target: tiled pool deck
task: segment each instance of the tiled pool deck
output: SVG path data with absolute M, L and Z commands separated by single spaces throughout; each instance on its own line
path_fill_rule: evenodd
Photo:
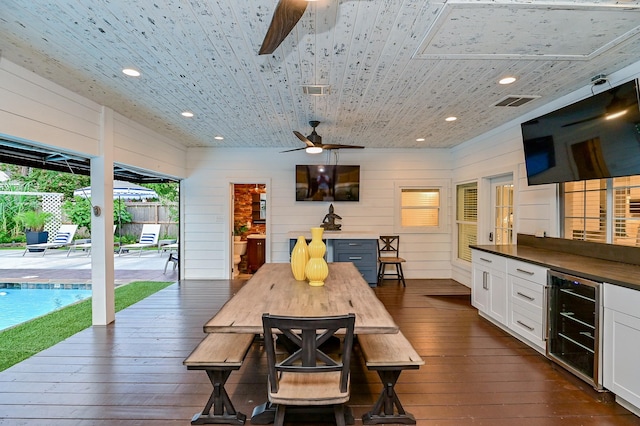
M 91 284 L 91 258 L 83 253 L 73 253 L 67 258 L 67 250 L 51 250 L 44 256 L 40 253 L 27 253 L 22 256 L 24 250 L 0 250 L 0 283 L 26 283 L 29 287 L 34 288 L 39 284 L 48 285 L 58 285 Z M 178 271 L 173 269 L 170 262 L 165 275 L 163 271 L 169 254 L 165 252 L 149 251 L 143 253 L 138 258 L 137 254 L 114 256 L 115 282 L 116 286 L 128 283 L 132 281 L 178 281 Z

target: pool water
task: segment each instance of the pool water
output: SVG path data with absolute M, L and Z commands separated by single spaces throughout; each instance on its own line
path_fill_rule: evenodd
M 87 298 L 91 296 L 93 290 L 87 289 L 18 289 L 0 288 L 0 330 L 5 329 L 30 320 Z

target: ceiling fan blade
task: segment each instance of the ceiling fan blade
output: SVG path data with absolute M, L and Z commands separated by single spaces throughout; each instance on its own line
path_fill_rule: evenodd
M 298 148 L 282 151 L 279 153 L 284 153 L 296 151 L 300 150 L 304 150 L 307 148 L 305 147 L 301 147 L 303 148 Z
M 266 34 L 259 52 L 260 55 L 273 53 L 295 26 L 305 12 L 308 2 L 307 0 L 280 0 L 277 5 L 268 30 Z
M 293 133 L 303 142 L 309 147 L 315 147 L 315 145 L 302 134 L 301 133 L 294 130 Z
M 324 144 L 326 145 L 322 145 L 322 148 L 327 150 L 334 149 L 363 149 L 366 147 L 362 146 L 351 145 L 331 144 Z

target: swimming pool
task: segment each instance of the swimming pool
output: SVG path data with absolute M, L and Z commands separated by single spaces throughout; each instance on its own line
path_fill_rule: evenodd
M 10 288 L 0 288 L 0 331 L 40 316 L 44 315 L 53 311 L 90 297 L 92 293 L 92 289 L 32 289 Z

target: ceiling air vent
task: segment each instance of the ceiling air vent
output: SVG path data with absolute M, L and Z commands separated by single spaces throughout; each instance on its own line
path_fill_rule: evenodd
M 510 95 L 497 102 L 494 106 L 504 107 L 505 106 L 514 107 L 518 107 L 523 105 L 533 100 L 540 98 L 540 96 L 526 95 Z
M 330 93 L 330 85 L 304 85 L 302 86 L 303 92 L 304 94 L 309 95 L 319 96 L 326 95 Z

